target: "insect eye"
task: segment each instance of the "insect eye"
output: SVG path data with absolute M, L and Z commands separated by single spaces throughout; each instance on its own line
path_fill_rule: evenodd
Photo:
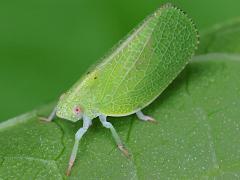
M 78 115 L 82 112 L 81 111 L 80 107 L 75 107 L 74 109 L 74 113 Z

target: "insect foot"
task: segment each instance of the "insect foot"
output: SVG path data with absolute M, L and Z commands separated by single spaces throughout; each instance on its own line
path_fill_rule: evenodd
M 154 123 L 157 124 L 159 122 L 157 121 L 153 118 L 149 116 L 146 116 L 148 122 Z
M 68 168 L 66 172 L 66 176 L 70 176 L 72 167 L 73 167 L 74 161 L 75 160 L 70 160 L 69 163 Z
M 145 115 L 140 111 L 139 110 L 136 114 L 139 119 L 145 121 L 147 121 L 153 123 L 157 123 L 157 121 L 153 118 L 149 116 Z
M 39 120 L 45 122 L 51 122 L 52 120 L 46 117 L 40 117 L 42 116 L 38 117 Z
M 117 145 L 120 151 L 128 158 L 130 158 L 130 155 L 128 151 L 122 144 L 119 144 Z
M 41 117 L 41 116 L 37 118 L 40 120 L 44 122 L 51 122 L 56 116 L 56 106 L 48 117 Z

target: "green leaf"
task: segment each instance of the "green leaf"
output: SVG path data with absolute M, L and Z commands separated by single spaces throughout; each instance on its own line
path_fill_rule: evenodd
M 224 23 L 218 24 L 209 29 L 206 30 L 202 33 L 200 46 L 197 53 L 199 54 L 203 54 L 216 52 L 235 53 L 239 53 L 240 51 L 240 20 L 239 18 Z
M 221 54 L 211 54 L 196 57 L 185 70 L 156 101 L 143 111 L 156 118 L 159 123 L 153 124 L 140 121 L 134 116 L 118 118 L 110 118 L 132 155 L 132 159 L 127 159 L 118 151 L 109 131 L 101 126 L 97 119 L 81 141 L 77 159 L 69 179 L 164 179 L 209 178 L 236 179 L 240 178 L 240 123 L 239 119 L 240 115 L 239 109 L 240 105 L 240 56 Z M 44 108 L 4 122 L 0 124 L 0 179 L 66 179 L 65 173 L 74 140 L 74 134 L 83 122 L 73 123 L 64 120 L 57 119 L 50 123 L 45 123 L 38 120 L 36 114 L 44 114 L 49 112 L 53 106 L 51 105 Z

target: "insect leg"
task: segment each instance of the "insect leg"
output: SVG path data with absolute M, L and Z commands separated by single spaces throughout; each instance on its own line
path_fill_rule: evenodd
M 137 112 L 136 113 L 137 116 L 140 120 L 147 121 L 155 123 L 157 122 L 155 119 L 149 116 L 143 114 L 142 111 L 139 111 Z
M 106 117 L 107 119 L 107 117 L 103 115 L 100 115 L 99 118 L 101 122 L 104 127 L 110 129 L 110 130 L 115 141 L 118 147 L 122 152 L 125 156 L 129 157 L 129 152 L 128 154 L 127 148 L 126 150 L 120 138 L 112 124 L 109 121 L 108 123 Z
M 85 116 L 83 118 L 83 127 L 79 129 L 75 135 L 75 143 L 73 148 L 72 151 L 69 162 L 69 165 L 66 173 L 67 175 L 68 176 L 69 176 L 73 165 L 76 158 L 78 148 L 80 140 L 81 140 L 82 136 L 86 133 L 88 129 L 91 124 L 91 122 L 92 120 Z
M 39 117 L 39 119 L 43 121 L 50 122 L 56 117 L 56 108 L 57 110 L 56 106 L 51 113 L 47 118 L 45 117 Z

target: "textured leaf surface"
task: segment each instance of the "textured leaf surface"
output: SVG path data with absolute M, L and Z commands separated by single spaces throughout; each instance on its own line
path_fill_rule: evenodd
M 240 20 L 239 18 L 224 23 L 218 24 L 209 29 L 204 31 L 201 36 L 201 41 L 200 46 L 198 50 L 198 54 L 202 54 L 216 52 L 235 53 L 239 53 L 240 51 Z
M 96 119 L 94 123 L 82 140 L 76 162 L 71 175 L 68 179 L 164 179 L 169 178 L 173 179 L 180 178 L 214 178 L 235 179 L 240 178 L 240 125 L 239 116 L 240 100 L 240 57 L 221 54 L 210 55 L 197 57 L 161 96 L 143 111 L 152 115 L 159 121 L 157 125 L 138 121 L 135 116 L 120 118 L 111 118 L 111 121 L 115 126 L 132 154 L 132 160 L 125 159 L 117 149 L 109 131 L 103 128 Z M 66 179 L 64 175 L 74 139 L 74 133 L 81 126 L 81 122 L 75 124 L 70 122 L 58 119 L 51 123 L 42 123 L 35 117 L 36 111 L 20 117 L 0 124 L 0 179 Z M 51 108 L 47 107 L 37 114 L 47 113 Z

